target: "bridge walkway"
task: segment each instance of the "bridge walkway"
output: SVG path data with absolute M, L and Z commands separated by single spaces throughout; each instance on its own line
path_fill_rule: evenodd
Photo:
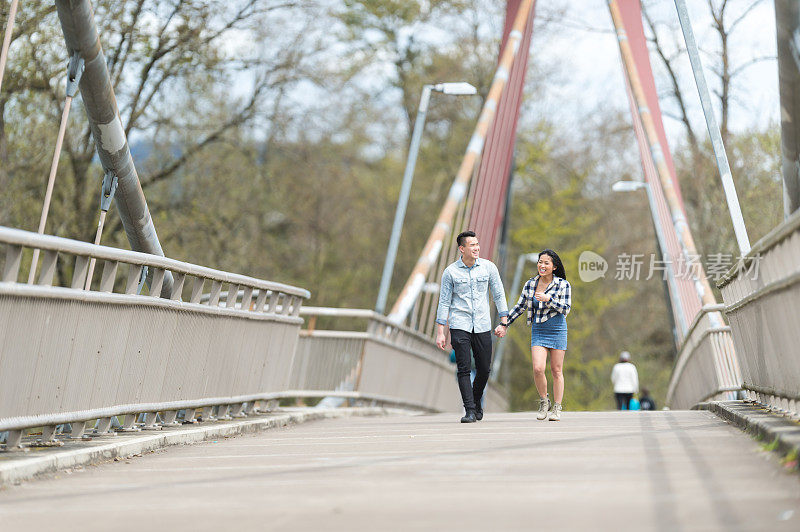
M 139 530 L 150 527 L 174 530 L 412 530 L 416 529 L 527 530 L 541 527 L 576 530 L 800 530 L 800 480 L 794 472 L 785 471 L 774 454 L 762 450 L 759 443 L 707 411 L 662 411 L 650 413 L 618 412 L 567 412 L 561 422 L 538 422 L 533 413 L 491 414 L 475 425 L 460 425 L 453 414 L 331 419 L 218 441 L 170 449 L 143 457 L 87 468 L 51 479 L 29 482 L 0 492 L 0 521 L 6 531 L 26 529 L 35 523 L 58 524 L 59 530 Z

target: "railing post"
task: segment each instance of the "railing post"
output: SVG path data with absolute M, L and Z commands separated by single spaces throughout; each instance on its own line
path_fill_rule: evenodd
M 125 291 L 125 294 L 130 295 L 138 293 L 139 282 L 144 266 L 142 265 L 130 264 L 128 268 L 128 274 Z
M 268 312 L 272 314 L 276 313 L 277 309 L 278 299 L 280 294 L 276 290 L 271 290 L 269 296 L 269 301 Z
M 185 409 L 184 413 L 183 424 L 193 424 L 197 423 L 196 416 L 196 409 L 192 408 L 188 408 L 190 409 Z
M 85 256 L 79 255 L 75 257 L 75 262 L 71 284 L 71 289 L 83 289 L 88 271 L 89 257 Z
M 106 260 L 104 264 L 99 290 L 101 292 L 111 293 L 113 290 L 116 278 L 116 273 L 118 266 L 118 262 Z
M 220 296 L 222 285 L 221 281 L 213 280 L 212 282 L 210 294 L 209 299 L 209 306 L 214 307 L 218 307 L 219 303 Z
M 255 307 L 254 311 L 259 313 L 264 312 L 264 308 L 267 300 L 267 289 L 259 288 L 258 294 L 256 298 Z
M 173 273 L 173 284 L 171 290 L 170 299 L 176 301 L 180 301 L 186 276 L 185 274 L 181 273 Z
M 176 421 L 177 415 L 177 410 L 171 410 L 163 412 L 163 420 L 161 423 L 162 426 L 173 426 L 181 424 Z
M 226 301 L 226 308 L 234 308 L 238 297 L 239 285 L 234 283 L 229 283 L 227 296 Z
M 21 448 L 22 430 L 12 430 L 8 432 L 6 439 L 6 450 L 18 450 Z
M 42 262 L 42 269 L 37 284 L 44 286 L 51 286 L 54 276 L 57 264 L 58 252 L 53 250 L 49 250 L 45 252 Z
M 41 442 L 45 444 L 52 443 L 57 441 L 56 437 L 57 425 L 50 425 L 42 427 L 42 431 Z
M 112 417 L 108 417 L 104 418 L 98 419 L 98 423 L 96 429 L 96 434 L 105 434 L 109 432 L 112 424 Z
M 194 304 L 198 304 L 201 299 L 205 280 L 201 277 L 194 277 L 192 284 L 192 292 L 190 298 L 190 302 Z
M 249 286 L 245 286 L 242 296 L 241 305 L 241 309 L 245 311 L 249 311 L 251 306 L 252 298 L 253 288 Z
M 15 245 L 8 245 L 7 248 L 2 280 L 4 282 L 12 283 L 17 281 L 21 261 L 22 247 Z

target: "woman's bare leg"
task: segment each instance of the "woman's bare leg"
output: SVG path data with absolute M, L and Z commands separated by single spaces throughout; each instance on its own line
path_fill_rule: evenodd
M 533 346 L 531 349 L 532 355 L 534 380 L 539 396 L 543 398 L 547 396 L 547 381 L 545 373 L 547 354 L 547 349 L 540 346 Z
M 551 372 L 553 379 L 554 399 L 555 403 L 561 403 L 563 398 L 564 392 L 563 363 L 565 355 L 565 350 L 550 349 Z

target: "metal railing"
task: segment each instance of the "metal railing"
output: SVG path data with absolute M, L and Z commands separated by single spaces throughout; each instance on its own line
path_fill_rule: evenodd
M 0 227 L 0 252 L 6 254 L 0 281 L 0 431 L 10 431 L 7 446 L 17 446 L 22 430 L 42 426 L 45 443 L 54 439 L 55 425 L 72 422 L 72 437 L 82 437 L 86 420 L 100 419 L 99 432 L 109 431 L 112 416 L 126 416 L 124 428 L 133 428 L 137 414 L 146 413 L 145 425 L 154 425 L 157 412 L 163 412 L 165 423 L 174 423 L 178 409 L 188 409 L 186 420 L 193 420 L 195 408 L 224 407 L 221 415 L 225 417 L 229 404 L 235 414 L 247 408 L 244 403 L 266 393 L 288 391 L 293 357 L 302 320 L 299 316 L 302 301 L 311 295 L 306 290 L 151 255 Z M 32 249 L 43 250 L 42 268 L 33 286 L 18 281 L 28 276 L 21 266 L 23 257 Z M 83 290 L 89 262 L 93 259 L 103 266 L 95 290 Z M 175 281 L 168 297 L 160 297 L 165 272 L 171 272 Z M 138 295 L 144 269 L 149 268 L 152 278 L 147 295 Z M 220 292 L 226 284 L 229 294 L 242 294 L 241 298 L 229 298 L 219 307 Z M 206 304 L 199 302 L 206 285 L 211 289 Z M 55 276 L 60 262 L 63 274 Z
M 449 360 L 448 355 L 439 349 L 430 338 L 408 327 L 394 323 L 386 317 L 371 310 L 303 307 L 300 314 L 309 317 L 309 329 L 301 332 L 294 368 L 293 383 L 305 378 L 321 387 L 334 385 L 336 389 L 351 390 L 369 394 L 379 394 L 425 405 L 437 411 L 457 411 L 462 409 L 456 381 L 455 366 Z M 356 331 L 320 330 L 313 327 L 316 319 L 322 317 L 355 320 L 362 325 Z M 486 390 L 485 400 L 488 410 L 505 411 L 508 407 L 508 401 L 502 392 L 490 384 Z M 305 360 L 311 357 L 327 360 L 326 366 L 332 369 L 326 373 L 314 367 L 314 374 L 310 375 L 301 368 L 313 368 Z
M 741 388 L 742 379 L 729 326 L 715 326 L 716 319 L 712 319 L 712 314 L 717 314 L 724 309 L 724 305 L 707 305 L 702 308 L 690 327 L 675 364 L 667 393 L 667 404 L 673 409 L 686 409 L 704 401 L 735 398 L 737 393 Z
M 796 213 L 754 245 L 750 253 L 741 259 L 718 283 L 726 306 L 725 310 L 733 331 L 733 338 L 742 368 L 743 386 L 749 399 L 794 417 L 800 416 L 800 345 L 798 332 L 800 328 L 800 211 Z
M 429 338 L 372 311 L 301 307 L 309 292 L 302 289 L 151 255 L 0 227 L 0 257 L 5 256 L 0 277 L 0 432 L 7 431 L 6 448 L 17 448 L 25 431 L 41 427 L 40 445 L 57 444 L 57 431 L 69 427 L 69 438 L 86 438 L 88 425 L 93 436 L 108 433 L 119 416 L 118 430 L 140 430 L 196 420 L 221 419 L 259 412 L 259 403 L 294 397 L 341 399 L 429 411 L 456 411 L 460 409 L 454 367 Z M 358 330 L 316 330 L 313 325 L 320 318 L 349 320 Z M 26 266 L 33 249 L 41 249 L 43 260 L 34 284 L 27 284 Z M 508 400 L 490 385 L 485 395 L 488 410 L 506 410 Z M 98 278 L 84 289 L 91 259 L 101 265 Z M 164 294 L 161 283 L 168 272 L 175 278 L 172 290 Z M 309 318 L 309 330 L 301 331 L 303 315 Z M 149 288 L 141 285 L 149 269 Z

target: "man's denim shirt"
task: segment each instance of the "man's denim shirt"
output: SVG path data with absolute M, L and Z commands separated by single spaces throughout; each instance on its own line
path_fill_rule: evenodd
M 441 278 L 439 305 L 437 311 L 436 323 L 445 325 L 449 324 L 449 328 L 478 333 L 486 332 L 492 329 L 489 304 L 488 290 L 490 290 L 500 317 L 509 315 L 503 286 L 497 267 L 490 261 L 478 258 L 472 267 L 468 268 L 460 258 L 445 269 Z

